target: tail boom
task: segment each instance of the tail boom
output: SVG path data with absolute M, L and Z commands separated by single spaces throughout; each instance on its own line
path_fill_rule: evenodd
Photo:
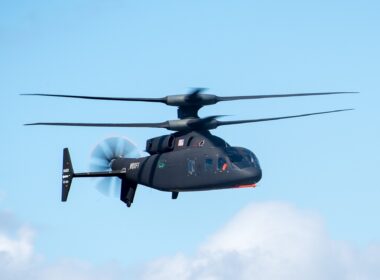
M 115 170 L 100 172 L 91 172 L 75 173 L 72 164 L 70 154 L 68 148 L 63 148 L 63 157 L 62 180 L 62 192 L 61 201 L 63 202 L 67 201 L 68 196 L 73 178 L 76 177 L 118 177 L 124 181 L 126 176 L 126 169 L 119 170 Z M 132 200 L 133 202 L 133 197 Z

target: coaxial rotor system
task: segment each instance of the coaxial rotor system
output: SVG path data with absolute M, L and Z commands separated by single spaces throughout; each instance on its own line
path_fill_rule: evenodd
M 64 126 L 111 127 L 138 127 L 163 128 L 174 131 L 212 130 L 220 126 L 249 123 L 269 121 L 310 116 L 347 111 L 354 109 L 341 109 L 278 117 L 228 121 L 223 121 L 217 120 L 222 116 L 212 116 L 201 118 L 198 116 L 198 112 L 202 107 L 215 104 L 219 102 L 240 100 L 257 99 L 297 97 L 346 94 L 353 94 L 358 92 L 345 92 L 347 91 L 335 92 L 292 93 L 288 94 L 256 95 L 238 96 L 221 96 L 209 94 L 204 94 L 205 88 L 195 88 L 189 94 L 175 95 L 170 95 L 159 98 L 120 97 L 107 97 L 93 96 L 37 93 L 23 94 L 21 95 L 55 97 L 83 99 L 117 101 L 132 101 L 162 103 L 170 106 L 174 106 L 178 107 L 178 119 L 161 122 L 151 123 L 80 123 L 58 122 L 40 122 L 25 124 L 28 125 L 41 125 Z

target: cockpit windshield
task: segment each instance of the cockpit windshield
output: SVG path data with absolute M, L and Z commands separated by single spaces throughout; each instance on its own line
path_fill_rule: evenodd
M 232 148 L 231 149 L 227 149 L 227 155 L 232 163 L 237 167 L 243 169 L 243 168 L 254 167 L 259 167 L 258 161 L 255 155 L 250 151 L 246 149 L 242 149 Z

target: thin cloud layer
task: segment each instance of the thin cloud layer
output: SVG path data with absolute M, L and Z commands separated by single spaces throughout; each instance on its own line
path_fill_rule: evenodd
M 240 211 L 224 226 L 204 242 L 192 257 L 179 253 L 173 256 L 163 257 L 141 266 L 140 270 L 124 268 L 117 264 L 97 266 L 85 261 L 71 260 L 62 260 L 51 264 L 34 251 L 34 231 L 29 227 L 21 226 L 12 220 L 11 216 L 5 213 L 0 213 L 0 259 L 0 279 L 4 280 L 35 279 L 39 280 L 82 279 L 101 280 L 140 279 L 159 280 L 182 279 L 186 280 L 199 279 L 215 280 L 224 279 L 279 279 L 283 280 L 312 279 L 341 279 L 345 280 L 364 279 L 380 279 L 380 245 L 374 245 L 360 250 L 350 244 L 330 239 L 322 220 L 316 215 L 284 203 L 261 203 L 250 205 Z
M 182 254 L 157 260 L 147 265 L 146 269 L 142 276 L 143 279 L 258 279 L 292 279 L 380 279 L 380 246 L 375 246 L 362 250 L 356 249 L 348 244 L 333 240 L 329 237 L 321 219 L 314 215 L 294 208 L 288 204 L 280 203 L 263 203 L 251 205 L 242 210 L 221 229 L 207 240 L 199 249 L 195 256 L 186 256 Z

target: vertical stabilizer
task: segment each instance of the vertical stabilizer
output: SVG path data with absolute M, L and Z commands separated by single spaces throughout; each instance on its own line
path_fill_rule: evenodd
M 70 190 L 70 188 L 74 173 L 68 148 L 64 148 L 63 153 L 63 160 L 62 179 L 62 195 L 61 199 L 63 202 L 66 201 Z
M 121 187 L 120 200 L 126 203 L 127 207 L 130 207 L 133 202 L 137 186 L 137 183 L 134 182 L 126 179 L 127 178 L 122 178 L 121 183 Z

